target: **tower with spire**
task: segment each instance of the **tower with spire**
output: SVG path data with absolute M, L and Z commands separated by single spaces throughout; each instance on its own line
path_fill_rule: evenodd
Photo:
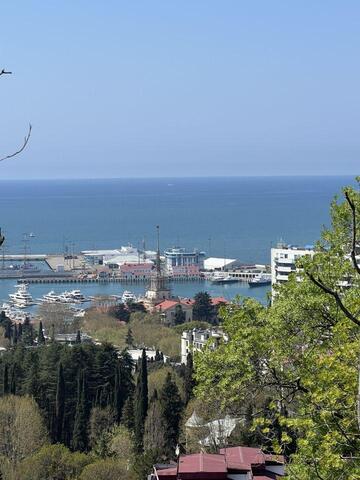
M 160 228 L 161 227 L 157 226 L 157 249 L 155 269 L 153 275 L 151 276 L 149 285 L 147 290 L 145 294 L 145 298 L 144 303 L 147 309 L 151 311 L 157 304 L 163 301 L 171 298 L 171 290 L 168 284 L 167 277 L 163 273 L 161 268 L 160 247 Z

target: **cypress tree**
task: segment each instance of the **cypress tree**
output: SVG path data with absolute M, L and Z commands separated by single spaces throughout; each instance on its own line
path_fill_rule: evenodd
M 177 444 L 180 431 L 180 423 L 183 404 L 176 384 L 172 379 L 170 371 L 167 376 L 160 395 L 160 401 L 162 416 L 164 427 L 164 444 L 166 447 L 166 452 L 170 459 L 175 457 L 175 449 Z
M 187 356 L 187 361 L 185 369 L 184 381 L 185 397 L 185 403 L 187 404 L 190 399 L 192 396 L 192 394 L 195 383 L 193 376 L 193 358 L 191 353 L 190 352 Z
M 75 343 L 77 344 L 81 344 L 81 335 L 80 330 L 77 330 Z
M 22 336 L 23 329 L 22 324 L 23 323 L 19 323 L 18 328 L 18 339 L 21 340 Z
M 134 398 L 132 392 L 127 398 L 124 404 L 124 406 L 122 412 L 121 422 L 128 430 L 133 431 L 134 431 L 135 426 L 134 411 Z
M 56 424 L 55 433 L 57 442 L 61 443 L 63 440 L 64 417 L 65 411 L 65 383 L 62 364 L 59 364 L 58 373 L 57 383 L 56 398 L 55 410 L 56 420 L 55 418 Z
M 87 405 L 86 390 L 85 377 L 84 373 L 80 371 L 78 378 L 78 384 L 77 401 L 73 432 L 72 445 L 74 450 L 79 451 L 86 451 L 88 443 L 87 434 Z
M 13 345 L 16 345 L 18 341 L 18 330 L 17 325 L 18 324 L 14 323 L 13 336 Z
M 125 342 L 128 347 L 133 347 L 134 343 L 134 340 L 131 328 L 129 328 L 127 334 L 125 338 Z
M 136 386 L 135 395 L 134 407 L 135 421 L 134 429 L 135 435 L 135 445 L 138 452 L 142 452 L 143 448 L 143 442 L 144 426 L 148 408 L 148 389 L 147 366 L 147 362 L 146 353 L 145 349 L 143 349 L 141 358 L 139 364 L 139 368 Z
M 6 363 L 4 366 L 3 387 L 3 394 L 5 395 L 9 394 L 9 377 L 8 366 Z
M 40 321 L 39 326 L 38 336 L 37 341 L 38 345 L 42 345 L 45 344 L 45 339 L 43 331 L 43 326 L 42 321 Z
M 11 370 L 10 387 L 10 393 L 14 395 L 16 394 L 16 366 L 17 365 L 13 364 Z

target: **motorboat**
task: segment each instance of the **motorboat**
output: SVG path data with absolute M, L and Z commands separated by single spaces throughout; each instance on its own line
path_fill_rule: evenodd
M 271 275 L 269 274 L 261 274 L 254 277 L 254 278 L 249 281 L 249 287 L 251 288 L 261 286 L 269 285 L 271 282 Z
M 123 303 L 127 303 L 134 302 L 138 299 L 137 298 L 134 293 L 131 292 L 126 290 L 126 291 L 123 292 L 121 299 Z
M 61 296 L 57 294 L 53 291 L 51 291 L 46 294 L 40 299 L 38 300 L 41 301 L 43 303 L 57 303 L 61 302 L 60 297 Z
M 221 272 L 214 274 L 210 279 L 211 283 L 218 284 L 224 284 L 237 283 L 238 281 L 238 279 L 229 275 L 224 272 L 220 273 Z

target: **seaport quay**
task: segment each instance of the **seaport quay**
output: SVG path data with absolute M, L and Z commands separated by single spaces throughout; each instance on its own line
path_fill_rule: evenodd
M 48 254 L 36 254 L 26 251 L 22 254 L 7 254 L 3 251 L 0 260 L 0 279 L 14 279 L 18 284 L 95 283 L 102 283 L 109 282 L 129 284 L 149 283 L 159 265 L 164 276 L 173 282 L 201 282 L 206 280 L 214 284 L 222 285 L 240 282 L 248 283 L 251 287 L 269 284 L 271 280 L 270 269 L 269 265 L 245 264 L 236 259 L 209 257 L 203 251 L 186 249 L 181 247 L 168 248 L 161 255 L 159 250 L 155 251 L 135 248 L 131 244 L 117 249 L 107 250 L 86 250 L 78 253 L 72 252 Z

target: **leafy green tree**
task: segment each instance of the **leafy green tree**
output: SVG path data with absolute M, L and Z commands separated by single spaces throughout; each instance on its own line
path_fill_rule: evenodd
M 179 303 L 175 308 L 174 323 L 175 325 L 179 325 L 184 323 L 186 319 L 186 315 L 181 305 Z
M 72 452 L 63 445 L 59 444 L 53 445 L 46 445 L 31 456 L 22 461 L 18 469 L 17 474 L 19 480 L 72 480 L 80 475 L 86 465 L 92 462 L 91 457 L 79 452 Z
M 134 427 L 136 448 L 139 453 L 143 450 L 143 442 L 144 426 L 148 408 L 148 385 L 147 362 L 146 351 L 147 350 L 143 349 L 142 356 L 140 360 L 134 399 L 134 415 L 135 423 Z
M 227 308 L 223 315 L 223 327 L 230 340 L 213 351 L 210 346 L 195 357 L 196 378 L 198 382 L 197 395 L 205 401 L 211 398 L 221 398 L 224 409 L 230 406 L 239 415 L 245 414 L 246 399 L 252 398 L 258 408 L 259 398 L 266 396 L 270 401 L 263 403 L 262 413 L 254 415 L 253 427 L 260 427 L 264 446 L 286 454 L 289 459 L 287 473 L 290 480 L 358 478 L 360 442 L 357 408 L 360 341 L 360 269 L 358 264 L 360 221 L 360 193 L 354 189 L 345 188 L 345 202 L 334 201 L 332 205 L 332 227 L 324 231 L 313 256 L 301 257 L 298 261 L 298 270 L 287 283 L 277 287 L 273 306 L 265 308 L 253 300 L 243 300 Z
M 212 304 L 211 297 L 207 292 L 200 292 L 195 295 L 194 299 L 193 314 L 194 320 L 212 322 L 213 317 L 214 313 L 214 309 Z
M 79 477 L 79 480 L 117 480 L 122 479 L 126 480 L 131 478 L 131 475 L 127 467 L 125 462 L 119 460 L 114 458 L 108 458 L 99 460 L 86 466 Z
M 13 469 L 24 459 L 34 453 L 47 442 L 47 433 L 39 409 L 34 400 L 28 397 L 21 397 L 10 395 L 0 398 L 0 470 L 6 459 Z

